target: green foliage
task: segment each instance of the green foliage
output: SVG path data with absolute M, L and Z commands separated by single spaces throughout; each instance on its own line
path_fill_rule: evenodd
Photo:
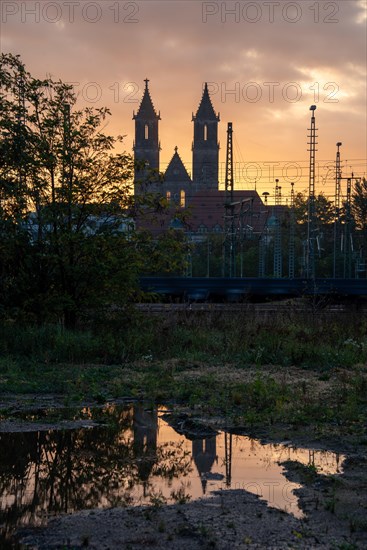
M 136 253 L 128 228 L 131 223 L 126 210 L 132 206 L 131 191 L 133 161 L 127 154 L 115 154 L 111 151 L 123 138 L 105 135 L 102 130 L 110 113 L 107 109 L 76 109 L 76 98 L 70 86 L 49 78 L 41 82 L 30 75 L 18 57 L 3 54 L 0 59 L 0 95 L 1 99 L 0 138 L 0 183 L 1 199 L 0 226 L 2 257 L 1 269 L 3 284 L 2 306 L 7 309 L 12 305 L 11 315 L 28 314 L 39 322 L 62 317 L 68 326 L 74 326 L 80 313 L 92 306 L 96 308 L 114 300 L 118 304 L 129 299 L 136 277 Z
M 174 275 L 181 276 L 185 275 L 188 267 L 187 260 L 187 252 L 189 247 L 185 233 L 181 230 L 170 229 L 165 232 L 160 234 L 155 240 L 152 235 L 146 232 L 140 234 L 140 250 L 142 257 L 141 273 L 147 275 L 165 275 L 169 274 Z
M 263 423 L 288 422 L 295 426 L 330 423 L 341 428 L 345 426 L 364 437 L 367 412 L 366 388 L 367 341 L 365 334 L 365 324 L 358 314 L 325 315 L 307 320 L 300 314 L 280 314 L 271 319 L 255 319 L 248 315 L 235 318 L 225 315 L 176 313 L 171 315 L 144 317 L 136 313 L 127 319 L 120 313 L 120 323 L 116 320 L 82 331 L 71 331 L 55 326 L 33 327 L 2 323 L 0 333 L 0 375 L 3 391 L 25 393 L 60 392 L 69 401 L 92 399 L 100 403 L 109 398 L 136 397 L 158 402 L 174 401 L 235 417 L 239 423 L 253 426 Z M 314 391 L 314 382 L 329 387 L 328 393 Z M 345 338 L 345 325 L 353 337 Z M 294 374 L 297 368 L 299 381 Z
M 352 194 L 352 211 L 357 228 L 363 231 L 365 235 L 367 228 L 367 181 L 365 177 L 361 180 L 357 180 L 355 184 L 353 193 Z
M 134 217 L 139 214 L 151 215 L 168 207 L 157 193 L 147 192 L 134 198 L 132 192 L 134 162 L 130 154 L 114 152 L 116 147 L 121 147 L 123 137 L 106 135 L 103 131 L 111 114 L 107 108 L 78 110 L 76 97 L 71 86 L 48 78 L 41 81 L 29 75 L 19 57 L 2 54 L 0 60 L 0 273 L 1 280 L 0 313 L 15 319 L 25 319 L 39 323 L 61 320 L 70 328 L 83 316 L 93 311 L 95 315 L 109 307 L 121 308 L 138 293 L 137 275 L 147 268 L 169 272 L 181 272 L 184 266 L 181 252 L 186 246 L 181 232 L 170 232 L 155 243 L 148 235 L 140 235 L 134 228 Z M 149 174 L 145 184 L 155 183 L 159 175 Z
M 323 193 L 319 193 L 315 198 L 315 216 L 319 225 L 321 226 L 329 224 L 333 224 L 334 220 L 334 208 L 332 203 Z M 298 192 L 295 197 L 295 208 L 296 218 L 298 223 L 303 224 L 307 223 L 308 215 L 308 197 L 304 193 Z

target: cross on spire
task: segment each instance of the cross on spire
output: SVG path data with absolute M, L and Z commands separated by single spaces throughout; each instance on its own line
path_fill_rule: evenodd
M 147 120 L 160 120 L 160 113 L 157 114 L 154 108 L 148 87 L 149 78 L 144 79 L 145 84 L 145 88 L 141 102 L 137 114 L 134 113 L 133 117 L 134 119 L 138 117 L 143 118 Z

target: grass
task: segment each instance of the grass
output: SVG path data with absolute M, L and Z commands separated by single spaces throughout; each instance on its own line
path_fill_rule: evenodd
M 250 425 L 290 422 L 300 426 L 308 423 L 346 425 L 363 433 L 366 420 L 367 358 L 367 319 L 353 310 L 332 316 L 322 312 L 309 318 L 290 309 L 287 313 L 275 314 L 270 318 L 261 318 L 245 310 L 235 314 L 180 311 L 148 316 L 134 314 L 128 323 L 119 323 L 119 318 L 102 320 L 99 327 L 94 325 L 74 332 L 68 331 L 59 326 L 20 326 L 10 322 L 3 322 L 0 327 L 0 381 L 3 394 L 55 393 L 63 395 L 66 403 L 92 399 L 98 402 L 123 397 L 145 398 L 154 401 L 170 401 L 204 409 L 210 413 L 219 413 Z

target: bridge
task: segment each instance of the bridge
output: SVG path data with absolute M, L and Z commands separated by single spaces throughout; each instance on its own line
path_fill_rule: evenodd
M 285 278 L 265 278 L 215 277 L 211 278 L 203 277 L 140 277 L 140 287 L 142 291 L 156 294 L 163 299 L 194 301 L 218 301 L 235 302 L 248 299 L 259 299 L 287 297 L 314 296 L 328 296 L 340 299 L 347 298 L 367 296 L 367 279 L 346 279 L 318 278 L 314 279 L 300 278 L 289 279 Z

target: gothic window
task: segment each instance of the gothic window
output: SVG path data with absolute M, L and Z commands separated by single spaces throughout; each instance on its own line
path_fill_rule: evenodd
M 214 232 L 218 233 L 222 232 L 222 228 L 219 224 L 215 224 L 217 225 L 214 225 L 213 230 Z
M 185 208 L 185 191 L 183 190 L 181 190 L 180 195 L 180 206 L 183 208 Z
M 144 128 L 144 132 L 145 140 L 148 140 L 149 138 L 149 129 L 148 124 L 145 124 Z
M 207 133 L 208 131 L 207 124 L 205 124 L 204 127 L 204 141 L 207 141 L 208 137 Z
M 168 191 L 166 193 L 166 199 L 169 204 L 171 200 L 171 193 L 172 192 Z
M 207 232 L 207 228 L 204 224 L 200 224 L 202 225 L 199 225 L 197 232 L 198 230 L 198 233 L 205 233 Z

